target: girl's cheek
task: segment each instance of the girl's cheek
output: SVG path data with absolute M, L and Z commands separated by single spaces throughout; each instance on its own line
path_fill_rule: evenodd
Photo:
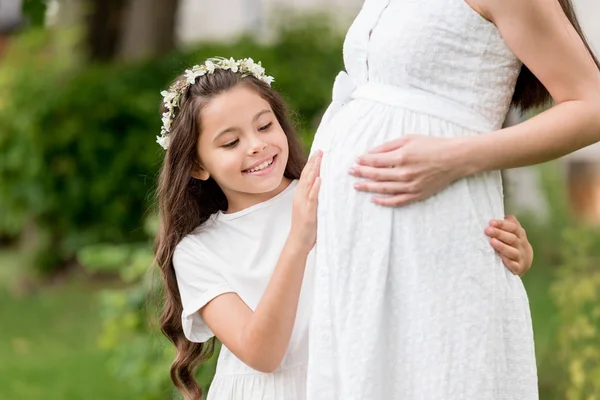
M 229 173 L 238 173 L 242 170 L 244 163 L 244 158 L 239 156 L 235 157 L 230 154 L 217 161 L 223 170 Z

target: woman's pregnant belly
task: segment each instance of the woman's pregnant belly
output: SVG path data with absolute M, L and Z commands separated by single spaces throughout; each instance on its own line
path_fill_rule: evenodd
M 499 172 L 488 172 L 461 179 L 433 196 L 408 206 L 391 208 L 374 205 L 370 200 L 375 194 L 355 191 L 352 185 L 360 179 L 349 175 L 348 171 L 359 155 L 378 145 L 408 134 L 419 134 L 450 138 L 475 134 L 467 129 L 442 119 L 400 108 L 362 100 L 354 100 L 343 108 L 326 127 L 322 127 L 313 147 L 323 149 L 325 153 L 321 170 L 322 182 L 319 204 L 319 242 L 329 241 L 328 253 L 333 257 L 328 263 L 341 266 L 353 264 L 353 260 L 361 259 L 366 248 L 374 264 L 385 263 L 387 259 L 394 259 L 395 274 L 401 274 L 401 279 L 418 280 L 422 278 L 429 282 L 428 287 L 433 290 L 451 287 L 455 283 L 460 289 L 466 281 L 475 277 L 478 282 L 476 292 L 489 292 L 498 289 L 498 280 L 513 279 L 490 245 L 483 231 L 491 218 L 503 218 L 504 212 L 501 176 Z M 341 291 L 352 282 L 351 271 L 340 269 L 334 283 Z M 378 273 L 370 270 L 371 275 L 357 285 L 365 284 Z

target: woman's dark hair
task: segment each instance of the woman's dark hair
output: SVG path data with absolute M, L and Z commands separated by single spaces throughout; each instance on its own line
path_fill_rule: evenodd
M 156 261 L 161 273 L 165 293 L 160 322 L 161 330 L 176 347 L 177 353 L 169 371 L 174 384 L 187 400 L 201 400 L 202 391 L 194 376 L 196 366 L 212 356 L 214 345 L 214 338 L 205 343 L 197 343 L 188 341 L 183 333 L 181 317 L 183 309 L 173 264 L 173 254 L 177 245 L 183 238 L 205 222 L 213 213 L 227 209 L 227 199 L 217 183 L 211 178 L 206 181 L 197 180 L 190 175 L 200 164 L 197 152 L 197 142 L 202 130 L 201 109 L 214 97 L 239 85 L 243 85 L 251 89 L 268 102 L 287 137 L 289 148 L 289 156 L 284 175 L 288 179 L 298 179 L 306 162 L 306 157 L 288 115 L 286 107 L 281 97 L 267 84 L 251 76 L 242 77 L 241 73 L 234 73 L 229 70 L 217 70 L 212 74 L 208 74 L 198 78 L 182 95 L 179 107 L 171 126 L 169 145 L 160 174 L 157 193 L 160 223 L 154 246 Z M 182 82 L 186 77 L 180 76 L 176 82 Z
M 512 101 L 512 105 L 523 111 L 546 105 L 551 101 L 551 97 L 548 91 L 534 74 L 533 74 L 524 64 L 518 77 L 516 86 Z M 558 0 L 565 14 L 583 41 L 598 68 L 600 69 L 600 63 L 597 57 L 593 53 L 584 35 L 578 20 L 571 0 Z

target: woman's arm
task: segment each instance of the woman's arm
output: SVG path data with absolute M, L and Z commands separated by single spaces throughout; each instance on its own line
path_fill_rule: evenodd
M 543 84 L 552 96 L 556 105 L 550 109 L 518 125 L 487 134 L 471 137 L 456 147 L 457 159 L 465 175 L 484 171 L 504 169 L 536 164 L 557 158 L 600 140 L 600 71 L 573 26 L 567 18 L 557 0 L 470 0 L 474 7 L 481 6 L 481 12 L 497 26 L 506 44 Z
M 496 25 L 507 45 L 549 91 L 557 105 L 527 121 L 515 126 L 477 136 L 448 139 L 416 135 L 407 136 L 385 144 L 360 157 L 350 173 L 355 176 L 368 179 L 357 183 L 356 190 L 391 195 L 387 197 L 374 197 L 374 203 L 387 206 L 400 206 L 425 198 L 439 191 L 457 179 L 480 172 L 532 165 L 557 158 L 600 140 L 600 71 L 575 29 L 566 16 L 557 0 L 468 0 L 469 4 Z
M 322 153 L 318 152 L 311 159 L 305 168 L 296 189 L 294 199 L 291 231 L 265 291 L 255 311 L 251 310 L 236 293 L 227 293 L 215 298 L 199 311 L 203 319 L 218 339 L 242 361 L 251 367 L 262 372 L 273 372 L 279 365 L 285 354 L 293 330 L 308 253 L 313 248 L 316 238 L 316 220 L 317 202 L 320 185 L 319 171 Z

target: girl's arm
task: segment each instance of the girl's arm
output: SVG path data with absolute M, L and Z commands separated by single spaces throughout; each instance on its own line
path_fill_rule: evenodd
M 255 311 L 251 310 L 237 294 L 229 293 L 218 296 L 200 310 L 202 318 L 220 341 L 242 361 L 254 369 L 263 372 L 273 372 L 279 365 L 285 354 L 293 329 L 308 254 L 314 246 L 316 238 L 316 213 L 318 193 L 320 185 L 319 171 L 322 154 L 319 152 L 313 156 L 303 171 L 294 196 L 292 228 L 269 283 Z
M 469 4 L 496 25 L 507 45 L 549 91 L 556 105 L 535 117 L 518 125 L 485 134 L 459 138 L 441 138 L 419 135 L 409 135 L 382 145 L 360 157 L 350 174 L 367 179 L 356 184 L 356 190 L 392 195 L 387 197 L 375 196 L 373 202 L 386 206 L 401 206 L 427 197 L 438 192 L 455 180 L 480 172 L 532 165 L 557 158 L 600 140 L 600 71 L 575 29 L 566 16 L 557 0 L 466 0 Z

